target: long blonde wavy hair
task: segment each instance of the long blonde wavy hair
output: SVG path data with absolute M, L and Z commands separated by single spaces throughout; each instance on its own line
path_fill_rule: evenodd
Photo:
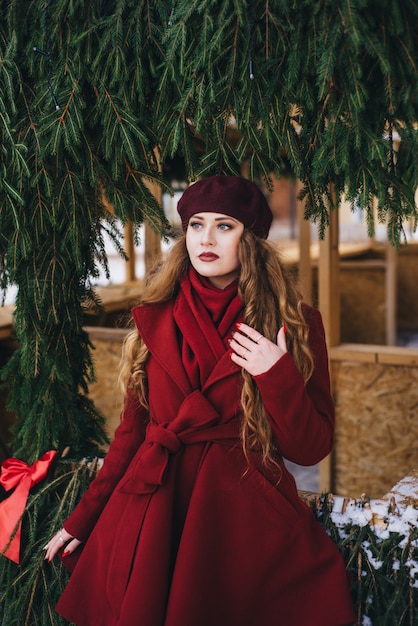
M 240 275 L 238 285 L 238 292 L 244 305 L 244 322 L 254 328 L 272 341 L 276 343 L 278 329 L 285 323 L 287 347 L 306 383 L 312 374 L 313 368 L 313 358 L 308 343 L 308 328 L 301 309 L 302 301 L 292 279 L 284 270 L 277 251 L 272 243 L 255 236 L 250 230 L 244 230 L 239 246 Z M 243 449 L 247 459 L 250 451 L 259 452 L 265 465 L 272 464 L 276 465 L 275 452 L 271 429 L 258 388 L 250 374 L 242 368 L 243 384 L 241 398 L 243 413 L 241 432 Z M 170 250 L 165 261 L 152 273 L 151 278 L 145 287 L 139 304 L 154 303 L 173 299 L 177 293 L 181 276 L 188 270 L 191 265 L 183 235 Z M 127 336 L 123 346 L 120 376 L 120 381 L 123 388 L 128 384 L 138 395 L 141 404 L 147 407 L 147 382 L 145 366 L 148 355 L 148 350 L 141 340 L 136 329 Z

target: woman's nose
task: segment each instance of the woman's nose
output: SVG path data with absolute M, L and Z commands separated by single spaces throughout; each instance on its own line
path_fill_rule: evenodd
M 205 228 L 202 232 L 202 236 L 201 243 L 205 245 L 213 245 L 215 239 L 214 236 L 213 230 L 210 228 Z

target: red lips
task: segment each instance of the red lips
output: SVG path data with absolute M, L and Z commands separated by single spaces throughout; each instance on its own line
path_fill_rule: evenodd
M 202 261 L 213 261 L 218 259 L 220 257 L 214 253 L 210 252 L 203 252 L 197 257 Z

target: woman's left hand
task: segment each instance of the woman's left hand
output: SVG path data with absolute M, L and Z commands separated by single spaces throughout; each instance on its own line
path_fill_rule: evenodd
M 285 337 L 286 329 L 285 325 L 280 328 L 277 337 L 277 344 L 271 341 L 256 330 L 245 324 L 237 324 L 237 330 L 233 334 L 230 342 L 231 354 L 230 352 L 231 360 L 254 376 L 261 374 L 267 371 L 287 352 L 286 339 Z
M 62 554 L 63 558 L 64 557 L 70 554 L 80 546 L 82 542 L 75 538 L 62 527 L 51 539 L 44 548 L 45 552 L 45 558 L 49 563 L 58 552 L 64 548 L 66 548 Z

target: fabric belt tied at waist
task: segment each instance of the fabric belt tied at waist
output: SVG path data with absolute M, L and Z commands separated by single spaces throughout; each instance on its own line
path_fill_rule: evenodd
M 230 441 L 235 444 L 239 437 L 237 419 L 224 423 L 219 423 L 219 415 L 215 409 L 200 391 L 195 391 L 185 399 L 179 410 L 177 417 L 171 422 L 160 424 L 152 422 L 148 425 L 145 440 L 140 449 L 134 466 L 128 471 L 129 477 L 121 489 L 123 492 L 136 493 L 153 493 L 164 481 L 170 457 L 170 455 L 176 455 L 184 445 L 188 445 L 206 442 L 214 442 L 218 443 Z

